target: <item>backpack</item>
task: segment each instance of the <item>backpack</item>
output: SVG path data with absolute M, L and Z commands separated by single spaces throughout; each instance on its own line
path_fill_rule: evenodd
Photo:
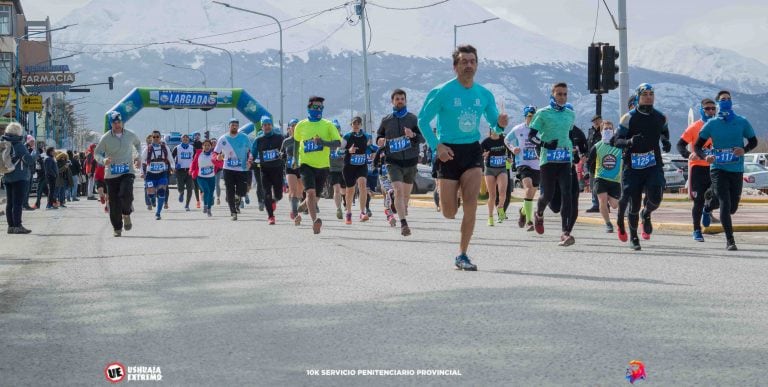
M 14 156 L 13 145 L 12 143 L 4 139 L 0 139 L 0 174 L 9 174 L 13 172 L 16 168 L 16 164 L 19 162 L 20 158 L 15 161 L 13 161 Z

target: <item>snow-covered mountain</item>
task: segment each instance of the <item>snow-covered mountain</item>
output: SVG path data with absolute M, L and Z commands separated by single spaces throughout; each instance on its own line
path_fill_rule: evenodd
M 94 0 L 74 11 L 60 21 L 59 25 L 78 23 L 78 25 L 56 33 L 56 46 L 72 50 L 107 53 L 136 47 L 125 44 L 141 44 L 160 43 L 147 47 L 158 50 L 171 47 L 183 50 L 196 50 L 202 48 L 178 42 L 183 38 L 235 51 L 253 53 L 278 48 L 277 26 L 268 18 L 227 8 L 206 0 L 163 1 L 151 0 L 130 0 L 116 5 L 115 0 Z M 432 7 L 409 10 L 385 9 L 377 3 L 391 8 L 419 5 L 413 2 L 371 2 L 367 8 L 368 14 L 370 50 L 405 56 L 430 57 L 449 57 L 452 50 L 454 26 L 496 17 L 488 11 L 470 0 L 453 0 Z M 337 0 L 308 1 L 302 0 L 263 0 L 256 2 L 233 2 L 233 6 L 249 8 L 281 19 L 284 30 L 283 43 L 285 53 L 305 57 L 310 48 L 327 47 L 333 52 L 362 50 L 361 22 L 355 14 L 354 5 Z M 513 63 L 539 63 L 584 61 L 586 51 L 577 49 L 544 36 L 527 31 L 501 19 L 482 24 L 457 29 L 457 42 L 471 43 L 477 47 L 482 58 L 507 61 Z
M 762 93 L 768 90 L 768 65 L 758 60 L 744 56 L 733 50 L 694 44 L 671 36 L 642 45 L 632 51 L 629 59 L 632 65 L 659 71 L 684 75 L 720 86 L 723 88 L 753 94 Z

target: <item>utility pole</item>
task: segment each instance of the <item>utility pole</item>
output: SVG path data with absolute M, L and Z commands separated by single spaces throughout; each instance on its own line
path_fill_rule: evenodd
M 619 78 L 619 117 L 622 117 L 627 111 L 626 103 L 629 96 L 629 79 L 628 56 L 627 29 L 627 23 L 626 0 L 618 0 L 618 15 L 619 19 L 618 23 L 619 37 L 619 52 L 623 55 L 620 55 Z
M 360 22 L 362 30 L 362 51 L 363 55 L 364 77 L 365 105 L 366 111 L 365 126 L 364 130 L 371 131 L 373 126 L 371 114 L 370 89 L 370 84 L 368 76 L 367 46 L 366 31 L 366 13 L 365 8 L 366 0 L 361 0 L 357 7 L 357 13 L 360 17 Z

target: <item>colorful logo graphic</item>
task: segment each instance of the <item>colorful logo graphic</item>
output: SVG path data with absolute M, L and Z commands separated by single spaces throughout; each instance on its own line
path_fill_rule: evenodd
M 643 362 L 638 360 L 633 360 L 629 362 L 629 367 L 626 371 L 626 378 L 632 385 L 636 381 L 641 379 L 645 381 L 647 376 L 646 374 L 645 367 Z

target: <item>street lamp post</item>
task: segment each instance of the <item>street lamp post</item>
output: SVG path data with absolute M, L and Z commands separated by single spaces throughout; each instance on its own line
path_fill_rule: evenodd
M 491 18 L 476 22 L 460 25 L 454 25 L 454 46 L 453 44 L 454 50 L 457 46 L 457 29 L 463 27 L 486 23 L 490 21 L 498 20 L 499 18 L 497 17 L 493 17 L 495 18 Z
M 233 57 L 230 51 L 226 50 L 227 49 L 222 48 L 201 43 L 194 42 L 188 39 L 181 39 L 189 44 L 196 45 L 206 47 L 214 49 L 220 50 L 228 54 L 230 62 L 230 88 L 234 90 L 233 77 Z M 231 114 L 234 118 L 234 108 L 231 108 Z
M 16 99 L 15 120 L 20 121 L 21 110 L 20 106 L 21 102 L 20 96 L 21 92 L 21 73 L 19 55 L 19 48 L 22 40 L 26 40 L 30 36 L 42 34 L 65 29 L 71 26 L 74 26 L 78 24 L 71 24 L 47 30 L 28 33 L 20 37 L 13 37 L 16 41 L 15 54 L 16 69 L 15 73 L 16 77 L 14 81 L 14 88 L 16 95 Z M 36 136 L 36 128 L 34 128 L 33 136 Z
M 279 125 L 282 127 L 284 120 L 284 105 L 283 72 L 283 29 L 280 21 L 276 18 L 270 15 L 255 11 L 237 7 L 230 5 L 230 4 L 217 1 L 212 2 L 229 8 L 237 10 L 262 16 L 270 18 L 276 22 L 278 26 L 279 30 L 280 62 L 280 121 Z
M 188 66 L 185 66 L 177 65 L 169 63 L 165 63 L 165 65 L 176 68 L 196 71 L 200 73 L 202 75 L 203 79 L 202 84 L 205 89 L 207 86 L 207 78 L 205 74 L 202 70 L 193 68 Z M 207 109 L 205 112 L 206 132 L 208 132 L 208 114 Z M 172 83 L 173 82 L 165 81 L 166 82 Z

